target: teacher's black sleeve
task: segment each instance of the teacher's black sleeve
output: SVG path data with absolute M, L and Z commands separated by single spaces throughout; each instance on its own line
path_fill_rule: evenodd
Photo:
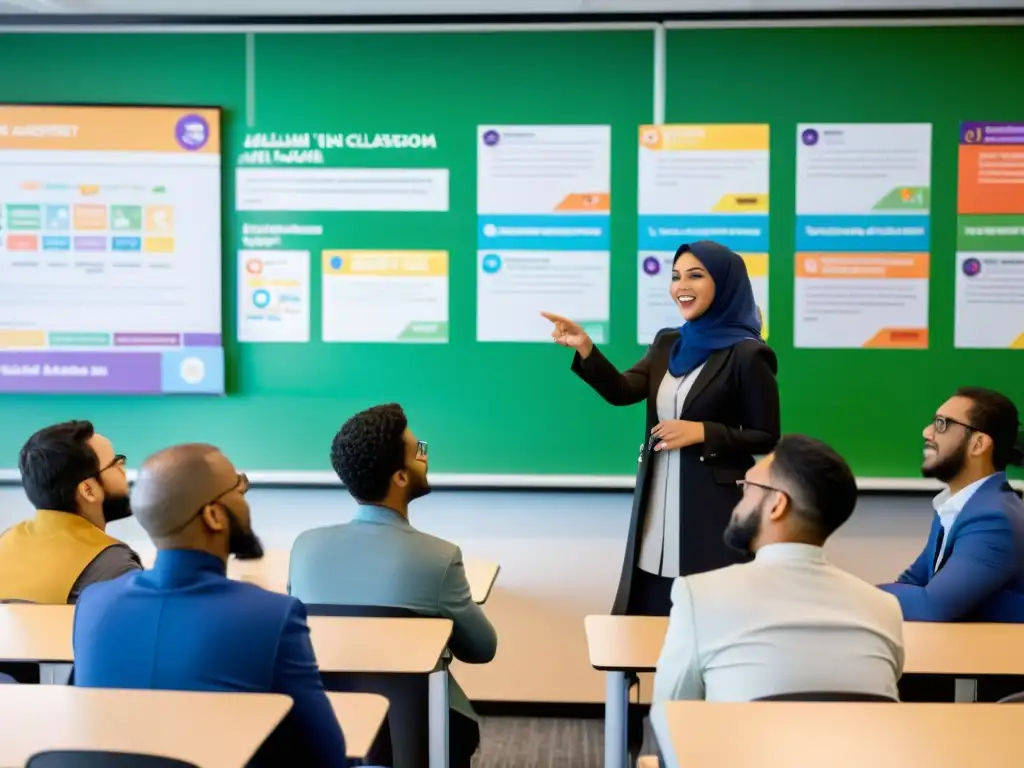
M 584 360 L 577 351 L 572 362 L 572 371 L 591 387 L 607 402 L 616 406 L 624 406 L 636 404 L 646 399 L 649 391 L 649 379 L 650 361 L 657 339 L 649 347 L 643 358 L 623 374 L 603 354 L 595 344 L 590 355 Z
M 733 426 L 712 422 L 704 422 L 705 439 L 703 452 L 705 459 L 717 461 L 729 457 L 741 458 L 769 453 L 773 450 L 780 436 L 780 410 L 778 384 L 776 379 L 777 359 L 772 349 L 764 344 L 745 344 L 736 350 L 739 355 L 737 375 L 739 418 L 739 426 Z

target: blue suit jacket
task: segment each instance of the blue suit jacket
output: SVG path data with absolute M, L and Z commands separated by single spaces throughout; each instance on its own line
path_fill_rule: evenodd
M 323 687 L 311 643 L 304 607 L 298 600 L 226 578 L 224 562 L 208 553 L 188 550 L 160 550 L 152 570 L 135 573 L 84 588 L 76 607 L 74 621 L 75 685 L 89 687 L 281 693 L 293 698 L 292 710 L 256 756 L 253 764 L 272 765 L 346 766 L 344 738 Z
M 450 618 L 454 623 L 449 648 L 456 658 L 466 663 L 485 663 L 493 660 L 497 645 L 496 632 L 483 611 L 472 599 L 460 548 L 449 542 L 417 530 L 397 512 L 381 507 L 361 505 L 351 523 L 306 531 L 296 539 L 290 556 L 289 592 L 307 604 L 362 605 L 406 608 L 426 615 Z M 470 718 L 477 718 L 468 699 L 455 680 L 450 678 L 450 702 L 453 709 Z
M 880 586 L 898 598 L 906 621 L 958 621 L 1024 623 L 1024 503 L 1012 490 L 1004 473 L 998 473 L 982 484 L 961 510 L 947 535 L 946 545 L 937 569 L 933 569 L 941 524 L 937 513 L 934 517 L 926 546 L 914 563 L 901 575 L 896 583 Z

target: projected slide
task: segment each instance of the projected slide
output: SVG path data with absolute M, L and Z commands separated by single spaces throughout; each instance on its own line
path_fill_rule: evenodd
M 224 393 L 224 367 L 221 334 L 220 111 L 213 109 L 0 105 L 0 392 L 105 393 Z

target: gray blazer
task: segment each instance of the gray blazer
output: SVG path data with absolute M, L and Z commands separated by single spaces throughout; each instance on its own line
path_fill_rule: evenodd
M 904 656 L 901 607 L 892 596 L 827 563 L 821 548 L 803 544 L 781 543 L 761 547 L 754 561 L 675 580 L 669 626 L 655 676 L 652 705 L 668 700 L 747 701 L 771 695 L 800 692 L 858 692 L 898 698 L 897 682 L 902 672 Z
M 416 530 L 404 517 L 390 509 L 363 504 L 351 523 L 305 531 L 296 540 L 290 554 L 289 593 L 307 604 L 370 605 L 411 609 L 425 615 L 450 618 L 454 625 L 449 647 L 455 658 L 467 663 L 486 663 L 493 659 L 497 646 L 497 634 L 481 608 L 472 599 L 460 548 L 444 540 Z M 450 684 L 450 700 L 452 709 L 476 720 L 476 715 L 466 695 L 452 677 Z

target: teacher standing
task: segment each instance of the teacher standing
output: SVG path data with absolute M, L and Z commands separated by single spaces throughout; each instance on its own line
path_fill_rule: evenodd
M 544 314 L 555 325 L 552 336 L 557 343 L 576 350 L 571 369 L 611 405 L 626 406 L 646 401 L 647 440 L 641 449 L 637 481 L 621 578 L 612 613 L 667 616 L 671 608 L 670 593 L 674 578 L 742 562 L 744 556 L 728 547 L 722 537 L 741 492 L 738 484 L 757 455 L 772 451 L 781 433 L 776 354 L 761 339 L 761 320 L 743 258 L 719 243 L 702 241 L 680 246 L 674 257 L 669 292 L 685 323 L 659 332 L 640 361 L 623 374 L 608 360 L 578 324 L 561 316 Z

